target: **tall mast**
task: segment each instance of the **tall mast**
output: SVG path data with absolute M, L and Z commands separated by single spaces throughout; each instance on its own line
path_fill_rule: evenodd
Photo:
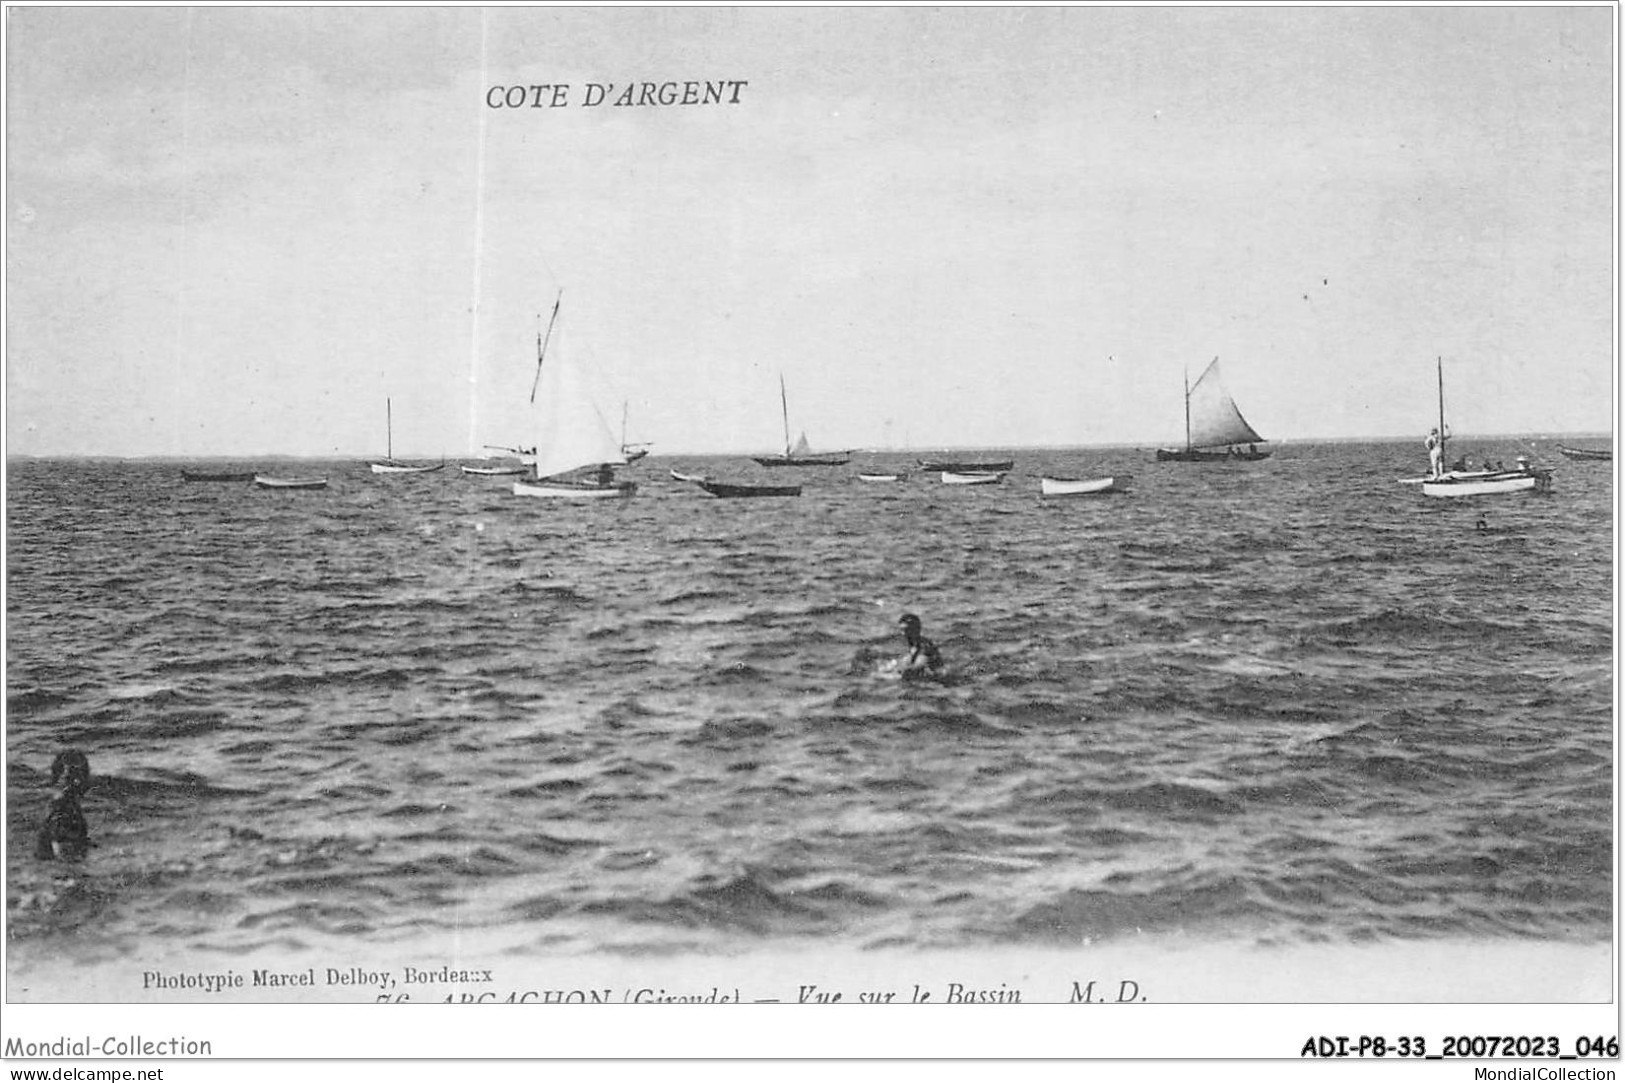
M 1184 372 L 1184 391 L 1185 425 L 1186 435 L 1185 448 L 1188 453 L 1191 449 L 1190 426 L 1190 387 L 1187 367 Z
M 789 458 L 791 454 L 791 445 L 789 437 L 787 406 L 787 398 L 783 378 L 781 372 L 781 407 L 783 418 L 785 449 L 785 457 Z
M 392 460 L 392 409 L 390 397 L 386 397 L 386 459 Z
M 1448 460 L 1445 446 L 1446 434 L 1444 408 L 1444 396 L 1442 376 L 1442 354 L 1437 360 L 1438 374 L 1439 433 L 1440 461 L 1441 475 Z
M 546 347 L 551 335 L 558 313 L 562 297 L 562 288 L 558 294 L 548 324 L 545 338 L 539 331 L 538 336 L 538 353 L 537 366 L 529 401 L 533 404 L 538 386 Z

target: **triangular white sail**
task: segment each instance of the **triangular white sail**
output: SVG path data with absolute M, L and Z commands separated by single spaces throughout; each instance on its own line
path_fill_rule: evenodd
M 537 432 L 535 467 L 537 478 L 545 478 L 600 464 L 620 464 L 626 461 L 619 442 L 592 400 L 585 377 L 572 363 L 568 349 L 564 347 L 561 327 L 555 325 L 546 354 L 541 360 L 541 372 L 536 394 Z
M 1190 447 L 1209 447 L 1263 442 L 1263 438 L 1249 425 L 1221 384 L 1216 358 L 1190 388 L 1188 394 L 1189 428 L 1187 440 Z
M 802 432 L 796 444 L 790 449 L 788 453 L 793 456 L 802 456 L 811 454 L 811 448 L 805 432 Z

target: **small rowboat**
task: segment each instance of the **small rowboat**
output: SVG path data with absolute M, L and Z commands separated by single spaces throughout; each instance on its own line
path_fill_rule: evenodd
M 1099 478 L 1079 479 L 1044 476 L 1040 478 L 1040 488 L 1042 496 L 1066 496 L 1089 495 L 1127 492 L 1132 478 L 1128 475 L 1114 475 Z
M 626 498 L 635 495 L 637 483 L 626 481 L 614 481 L 606 483 L 552 479 L 542 479 L 534 481 L 520 481 L 512 483 L 514 495 L 576 499 Z
M 859 479 L 866 482 L 896 482 L 902 480 L 902 476 L 894 473 L 875 473 L 861 472 L 857 475 Z
M 746 485 L 716 482 L 701 478 L 696 483 L 705 491 L 720 498 L 789 497 L 800 496 L 802 489 L 801 485 L 784 486 Z
M 1612 461 L 1612 449 L 1584 449 L 1574 448 L 1558 445 L 1558 451 L 1566 457 L 1572 460 L 1599 461 Z
M 669 473 L 672 479 L 681 482 L 690 482 L 697 483 L 707 481 L 707 475 L 699 474 L 687 474 L 670 468 Z
M 923 460 L 918 460 L 922 472 L 938 472 L 968 474 L 987 473 L 1001 473 L 1008 472 L 1013 468 L 1014 460 L 985 461 Z
M 410 464 L 391 460 L 369 462 L 370 470 L 375 474 L 420 474 L 438 471 L 444 469 L 445 463 L 425 465 Z
M 255 474 L 252 479 L 257 487 L 268 489 L 325 489 L 328 484 L 327 478 L 307 477 L 279 477 Z
M 942 471 L 941 480 L 944 484 L 957 485 L 978 485 L 1001 484 L 1005 475 L 1004 472 L 988 471 L 962 472 Z

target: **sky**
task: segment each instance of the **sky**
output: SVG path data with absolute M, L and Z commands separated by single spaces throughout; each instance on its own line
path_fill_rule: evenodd
M 1184 384 L 1215 356 L 1238 407 L 1267 440 L 1421 436 L 1437 418 L 1435 359 L 1443 358 L 1450 426 L 1456 434 L 1611 432 L 1614 409 L 1614 8 L 1591 7 L 562 8 L 7 8 L 5 434 L 8 455 L 203 456 L 460 456 L 533 439 L 537 336 L 557 300 L 560 332 L 610 426 L 662 453 L 758 453 L 782 449 L 781 378 L 792 428 L 819 449 L 1180 443 Z M 691 81 L 731 84 L 722 103 L 615 105 L 625 85 Z M 492 87 L 565 86 L 561 107 L 489 108 Z M 588 83 L 611 86 L 602 104 L 587 105 Z

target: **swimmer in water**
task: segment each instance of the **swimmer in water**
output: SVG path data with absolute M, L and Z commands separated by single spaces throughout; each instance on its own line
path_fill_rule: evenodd
M 56 859 L 74 861 L 84 859 L 90 846 L 88 826 L 79 803 L 80 798 L 90 785 L 90 771 L 86 754 L 76 750 L 69 750 L 58 754 L 51 765 L 51 784 L 60 787 L 60 792 L 53 800 L 37 841 L 36 857 L 42 860 Z
M 933 642 L 921 634 L 921 619 L 910 612 L 900 618 L 899 623 L 903 630 L 909 653 L 902 661 L 900 668 L 904 679 L 916 679 L 938 677 L 943 673 L 944 665 L 940 652 Z

